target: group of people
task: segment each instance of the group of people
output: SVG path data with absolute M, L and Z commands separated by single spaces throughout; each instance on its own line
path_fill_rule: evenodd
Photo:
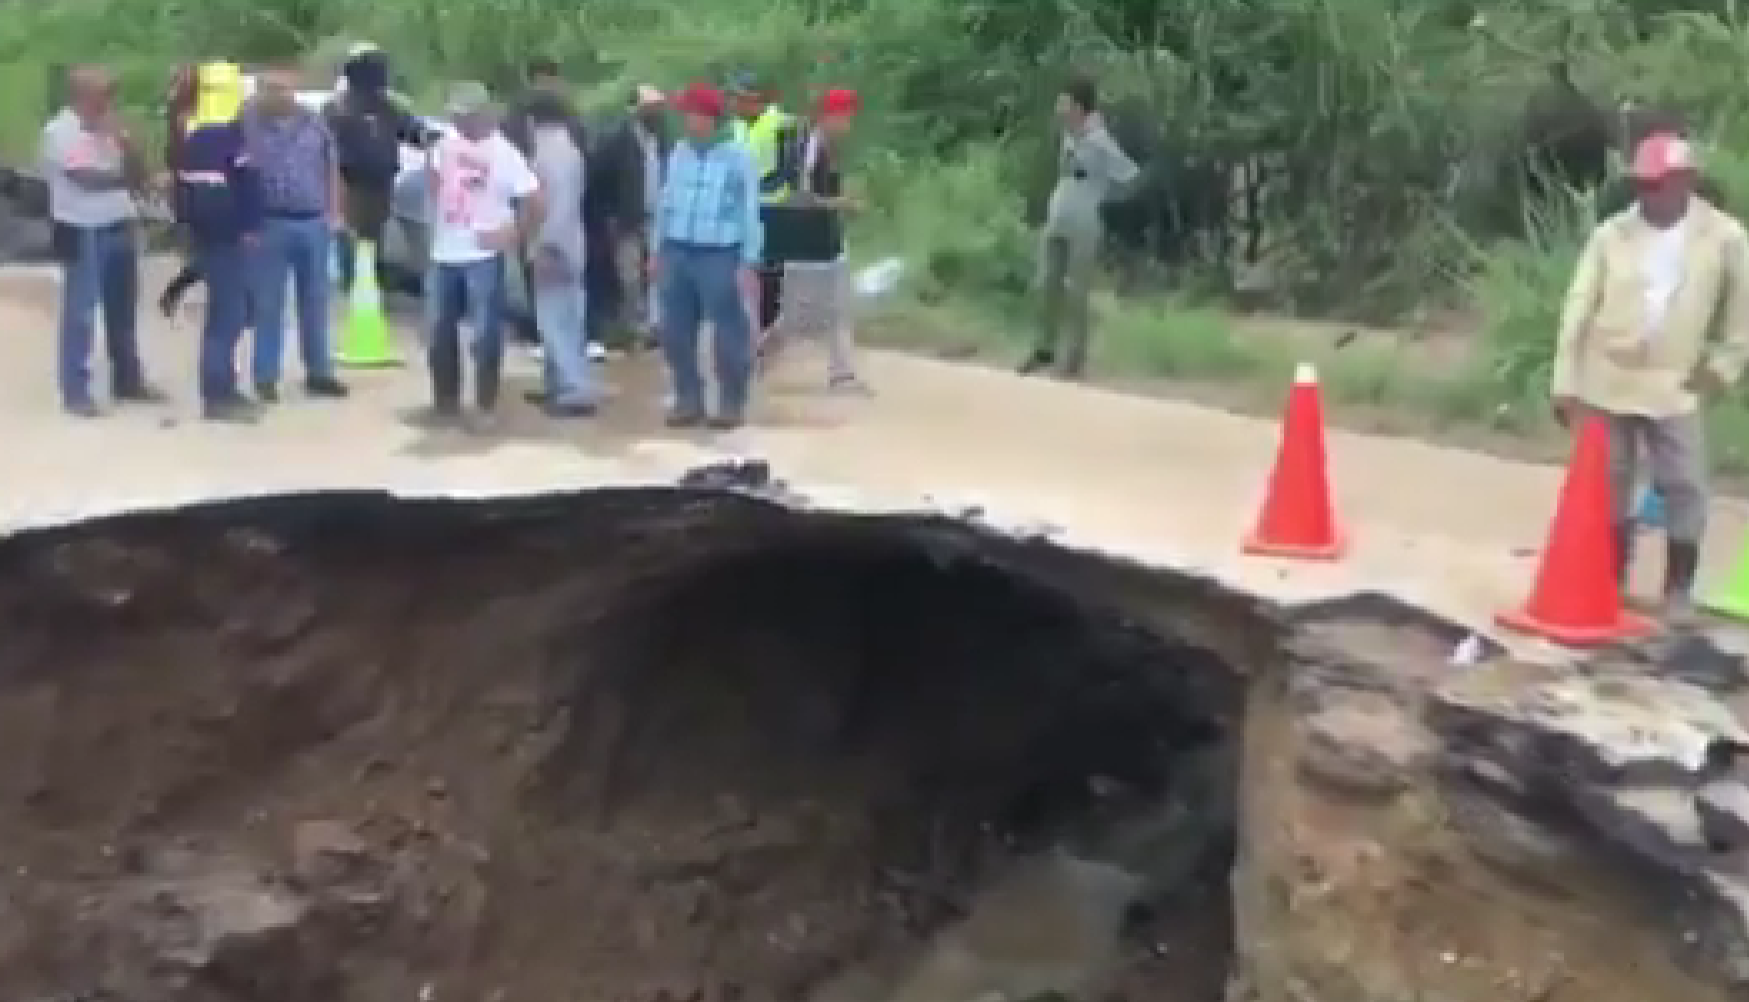
M 858 204 L 844 192 L 837 151 L 860 106 L 855 91 L 828 90 L 812 117 L 789 115 L 743 75 L 727 91 L 697 83 L 671 98 L 650 85 L 635 88 L 624 122 L 593 137 L 568 97 L 557 65 L 544 59 L 530 66 L 527 91 L 504 113 L 481 83 L 458 83 L 448 92 L 445 127 L 430 127 L 392 93 L 387 55 L 366 44 L 350 53 L 333 99 L 319 111 L 299 103 L 300 72 L 290 65 L 268 66 L 250 83 L 235 63 L 210 63 L 180 71 L 168 93 L 165 171 L 156 175 L 116 112 L 113 78 L 99 66 L 78 67 L 69 78 L 69 103 L 44 126 L 42 152 L 56 252 L 64 274 L 59 337 L 59 389 L 67 412 L 88 418 L 103 414 L 89 376 L 96 316 L 101 313 L 116 404 L 162 400 L 145 371 L 136 335 L 139 204 L 152 195 L 167 197 L 188 251 L 188 264 L 160 298 L 168 313 L 197 282 L 207 286 L 197 367 L 203 417 L 250 423 L 281 396 L 287 285 L 295 301 L 305 391 L 314 398 L 344 398 L 330 336 L 331 300 L 349 289 L 369 247 L 382 247 L 406 145 L 422 149 L 429 240 L 423 330 L 435 420 L 489 424 L 499 402 L 511 265 L 520 264 L 542 351 L 544 388 L 532 397 L 555 417 L 589 416 L 601 403 L 590 351 L 620 319 L 660 347 L 672 379 L 670 425 L 733 428 L 745 421 L 757 360 L 800 334 L 826 337 L 833 388 L 862 392 L 850 345 L 842 218 Z M 701 326 L 711 327 L 716 397 L 707 401 L 698 355 Z M 249 396 L 236 373 L 238 347 L 253 329 Z M 670 112 L 679 116 L 684 133 L 671 141 L 665 127 Z

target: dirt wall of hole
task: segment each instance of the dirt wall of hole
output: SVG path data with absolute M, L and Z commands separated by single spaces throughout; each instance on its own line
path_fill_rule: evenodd
M 372 496 L 285 499 L 94 523 L 0 543 L 0 864 L 0 890 L 20 921 L 0 927 L 0 989 L 13 996 L 105 989 L 131 999 L 366 999 L 430 989 L 504 998 L 921 1000 L 941 954 L 994 943 L 983 977 L 994 987 L 1146 992 L 1166 982 L 1212 997 L 1225 979 L 1237 732 L 1245 675 L 1278 626 L 1260 607 L 1206 586 L 994 536 L 953 520 L 883 520 L 808 514 L 712 492 L 631 491 L 518 501 L 406 503 Z M 1019 962 L 1061 947 L 1051 963 Z

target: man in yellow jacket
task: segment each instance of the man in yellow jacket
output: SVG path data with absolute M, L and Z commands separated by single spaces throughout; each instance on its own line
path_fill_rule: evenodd
M 733 135 L 747 146 L 758 171 L 762 219 L 767 232 L 766 257 L 758 269 L 757 303 L 750 306 L 757 336 L 771 329 L 781 309 L 783 294 L 783 249 L 787 242 L 785 217 L 773 214 L 772 209 L 786 204 L 794 193 L 793 166 L 788 160 L 796 147 L 800 121 L 775 103 L 750 72 L 732 74 L 727 90 L 733 105 Z
M 1652 482 L 1664 498 L 1668 538 L 1664 598 L 1667 618 L 1687 618 L 1709 502 L 1701 403 L 1736 382 L 1749 358 L 1749 237 L 1740 221 L 1694 195 L 1696 172 L 1692 147 L 1683 137 L 1667 132 L 1647 136 L 1635 147 L 1632 165 L 1637 204 L 1600 223 L 1583 250 L 1565 302 L 1553 366 L 1552 395 L 1558 414 L 1568 423 L 1592 413 L 1606 418 L 1611 429 L 1613 513 L 1618 578 L 1625 583 L 1633 538 L 1633 494 L 1642 457 L 1649 463 Z M 1720 327 L 1718 340 L 1712 338 L 1715 316 Z

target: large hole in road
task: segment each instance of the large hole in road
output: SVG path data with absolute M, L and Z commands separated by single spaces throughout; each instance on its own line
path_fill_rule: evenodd
M 123 517 L 15 537 L 0 552 L 0 930 L 0 996 L 339 1002 L 393 998 L 975 1002 L 991 999 L 1218 1000 L 1230 971 L 1239 717 L 1247 666 L 1223 662 L 1208 638 L 1263 621 L 1230 597 L 1179 601 L 1184 585 L 1035 543 L 1004 541 L 955 522 L 812 515 L 733 495 L 651 490 L 520 500 L 408 503 L 371 495 L 316 495 Z M 1201 624 L 1201 636 L 1178 635 L 1170 623 Z

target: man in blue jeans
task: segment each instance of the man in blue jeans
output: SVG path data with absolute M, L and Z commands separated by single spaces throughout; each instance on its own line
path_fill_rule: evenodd
M 703 85 L 693 85 L 674 103 L 685 119 L 686 137 L 671 152 L 653 229 L 660 246 L 657 255 L 661 342 L 673 385 L 673 406 L 666 421 L 670 427 L 689 428 L 704 424 L 721 431 L 735 428 L 744 423 L 752 372 L 752 331 L 746 303 L 757 287 L 756 271 L 762 250 L 763 232 L 759 212 L 759 174 L 749 151 L 724 122 L 724 101 L 719 91 Z M 701 322 L 711 322 L 719 406 L 708 417 L 698 360 L 698 344 Z
M 49 121 L 42 132 L 42 169 L 48 184 L 55 250 L 64 271 L 59 329 L 58 380 L 63 407 L 72 415 L 92 418 L 102 413 L 90 392 L 89 371 L 94 315 L 101 306 L 114 400 L 121 402 L 156 402 L 163 397 L 146 381 L 136 339 L 138 260 L 134 227 L 137 215 L 133 192 L 144 186 L 144 167 L 137 148 L 115 115 L 112 78 L 99 67 L 74 69 L 69 79 L 70 105 Z
M 476 411 L 473 430 L 484 431 L 490 428 L 499 396 L 504 347 L 502 324 L 506 255 L 515 252 L 536 233 L 541 216 L 538 181 L 526 158 L 499 130 L 488 90 L 477 82 L 457 84 L 446 106 L 456 131 L 439 139 L 430 152 L 430 267 L 426 282 L 426 306 L 429 329 L 428 356 L 432 385 L 432 418 L 443 424 L 460 418 L 463 371 L 460 323 L 465 312 L 472 328 Z
M 258 77 L 258 89 L 241 118 L 249 158 L 260 177 L 264 218 L 259 244 L 253 256 L 251 285 L 256 313 L 252 376 L 259 402 L 277 403 L 284 352 L 285 297 L 289 276 L 296 300 L 300 352 L 308 395 L 323 398 L 345 398 L 348 389 L 336 378 L 329 336 L 331 287 L 330 270 L 332 231 L 341 224 L 341 189 L 334 141 L 321 115 L 298 104 L 299 74 L 295 67 L 270 67 Z
M 207 63 L 200 68 L 196 112 L 183 139 L 174 169 L 176 215 L 189 234 L 194 263 L 207 285 L 207 301 L 202 327 L 198 366 L 203 415 L 207 420 L 232 423 L 253 423 L 258 417 L 256 405 L 238 392 L 235 355 L 247 319 L 249 274 L 246 262 L 259 249 L 263 220 L 259 177 L 248 155 L 238 112 L 243 101 L 240 68 L 232 63 Z

